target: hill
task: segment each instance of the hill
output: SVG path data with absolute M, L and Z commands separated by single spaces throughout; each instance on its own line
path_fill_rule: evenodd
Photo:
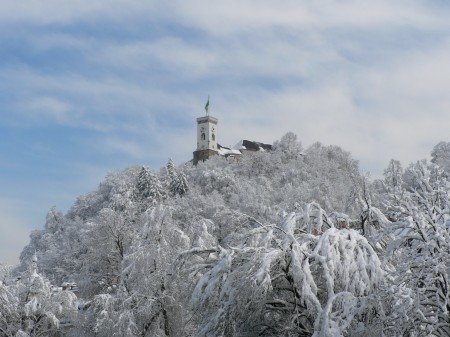
M 398 162 L 392 160 L 386 171 L 384 180 L 371 181 L 359 172 L 358 163 L 349 153 L 336 146 L 326 146 L 316 143 L 304 150 L 294 134 L 288 133 L 275 143 L 272 151 L 252 153 L 236 160 L 214 157 L 195 166 L 188 164 L 177 167 L 170 161 L 157 172 L 145 166 L 133 166 L 119 172 L 110 173 L 95 191 L 78 198 L 66 215 L 54 208 L 49 211 L 44 229 L 32 232 L 30 242 L 21 253 L 21 264 L 14 273 L 25 275 L 36 251 L 39 272 L 54 283 L 73 282 L 78 285 L 79 313 L 64 334 L 78 336 L 352 336 L 403 335 L 413 331 L 419 335 L 449 336 L 450 330 L 448 315 L 448 233 L 449 187 L 447 175 L 439 166 L 422 161 L 403 170 Z M 15 295 L 11 285 L 5 284 L 0 290 Z

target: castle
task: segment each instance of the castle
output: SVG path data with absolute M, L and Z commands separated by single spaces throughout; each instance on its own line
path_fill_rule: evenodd
M 197 149 L 193 153 L 193 164 L 196 165 L 200 161 L 204 161 L 215 155 L 219 155 L 228 158 L 232 158 L 239 159 L 244 154 L 249 152 L 264 151 L 268 151 L 272 150 L 272 145 L 248 140 L 241 140 L 232 148 L 222 146 L 219 144 L 217 139 L 218 119 L 209 115 L 208 109 L 209 107 L 209 97 L 205 107 L 206 112 L 206 116 L 200 117 L 197 118 Z

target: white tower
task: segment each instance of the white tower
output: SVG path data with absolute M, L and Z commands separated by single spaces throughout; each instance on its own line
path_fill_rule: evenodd
M 197 118 L 197 151 L 210 149 L 208 150 L 218 151 L 217 138 L 217 129 L 218 119 L 210 116 L 205 116 Z
M 195 166 L 199 161 L 203 161 L 214 155 L 218 154 L 217 131 L 218 119 L 209 115 L 208 111 L 209 107 L 209 97 L 205 108 L 207 115 L 202 117 L 197 118 L 197 148 L 193 155 L 193 162 Z

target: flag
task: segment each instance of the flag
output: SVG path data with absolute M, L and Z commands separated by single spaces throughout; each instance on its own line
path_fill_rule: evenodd
M 209 97 L 208 95 L 208 99 L 205 106 L 205 110 L 207 115 L 209 114 Z

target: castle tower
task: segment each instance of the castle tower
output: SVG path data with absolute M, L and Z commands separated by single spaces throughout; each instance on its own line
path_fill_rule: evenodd
M 209 97 L 205 108 L 207 115 L 202 117 L 197 118 L 197 148 L 193 155 L 193 162 L 195 166 L 199 161 L 204 161 L 214 155 L 218 154 L 217 129 L 218 119 L 208 115 L 209 101 Z

